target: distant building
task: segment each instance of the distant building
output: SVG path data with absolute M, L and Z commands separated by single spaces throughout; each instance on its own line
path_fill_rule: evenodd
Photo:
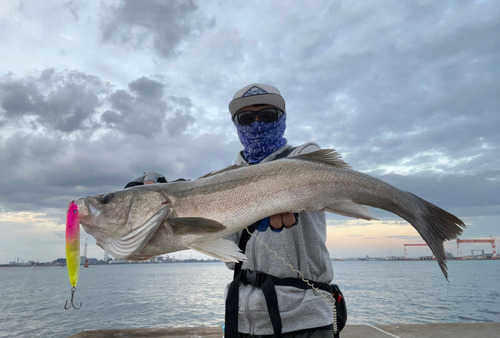
M 53 264 L 58 265 L 66 265 L 66 259 L 64 258 L 59 258 L 55 260 L 54 259 Z

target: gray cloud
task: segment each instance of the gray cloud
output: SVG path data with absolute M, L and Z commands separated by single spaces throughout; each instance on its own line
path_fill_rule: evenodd
M 65 133 L 86 130 L 94 131 L 104 127 L 111 128 L 127 135 L 139 134 L 145 137 L 153 137 L 163 131 L 164 125 L 171 136 L 178 136 L 185 131 L 195 120 L 190 113 L 192 106 L 190 99 L 171 95 L 167 97 L 168 103 L 163 96 L 164 87 L 162 83 L 145 77 L 141 77 L 129 83 L 128 90 L 121 89 L 111 92 L 111 85 L 102 82 L 99 78 L 79 72 L 64 72 L 56 73 L 54 69 L 46 69 L 37 77 L 27 77 L 15 80 L 12 75 L 0 84 L 0 108 L 5 112 L 0 117 L 0 123 L 4 124 L 10 121 L 36 129 L 41 127 Z M 101 114 L 102 108 L 108 105 L 112 107 Z
M 187 127 L 196 120 L 189 113 L 192 107 L 191 101 L 187 98 L 170 96 L 165 99 L 163 97 L 164 85 L 158 82 L 144 77 L 142 77 L 129 84 L 130 92 L 123 90 L 118 90 L 109 96 L 109 102 L 111 103 L 113 110 L 107 110 L 102 114 L 101 119 L 108 127 L 116 129 L 127 135 L 139 134 L 145 137 L 153 137 L 162 132 L 165 125 L 167 133 L 171 136 L 177 136 L 186 131 Z
M 71 199 L 103 192 L 121 189 L 130 181 L 145 171 L 157 171 L 163 173 L 169 181 L 182 177 L 187 178 L 195 178 L 231 162 L 229 156 L 235 153 L 222 135 L 205 136 L 201 138 L 195 138 L 191 135 L 181 135 L 175 138 L 164 135 L 154 138 L 145 138 L 139 135 L 123 135 L 114 131 L 109 131 L 97 138 L 92 139 L 82 133 L 73 140 L 64 139 L 47 135 L 35 135 L 27 133 L 20 133 L 0 139 L 0 210 L 11 211 L 29 210 L 34 211 L 49 207 L 62 209 Z
M 162 57 L 167 58 L 177 54 L 183 41 L 214 26 L 216 20 L 206 18 L 197 11 L 198 7 L 191 1 L 169 1 L 165 2 L 149 0 L 139 2 L 135 1 L 125 0 L 118 6 L 111 8 L 111 14 L 102 21 L 102 37 L 104 41 L 137 47 L 143 45 L 146 41 L 151 40 L 153 50 Z
M 35 117 L 34 128 L 39 126 L 66 132 L 89 128 L 91 123 L 91 116 L 95 113 L 97 108 L 101 105 L 99 95 L 106 93 L 107 88 L 98 78 L 78 72 L 66 72 L 57 73 L 52 69 L 48 69 L 40 73 L 40 77 L 28 77 L 21 79 L 7 79 L 0 83 L 0 107 L 5 111 L 4 118 L 18 121 L 24 117 Z
M 149 79 L 145 77 L 143 77 L 131 82 L 129 85 L 130 91 L 137 93 L 141 97 L 146 98 L 157 99 L 162 97 L 164 85 L 158 82 Z
M 78 21 L 80 17 L 79 14 L 79 7 L 83 4 L 75 1 L 69 1 L 63 4 L 63 8 L 64 8 L 70 11 L 75 21 Z
M 306 48 L 307 42 L 299 40 L 297 50 L 307 54 L 295 56 L 308 62 L 295 64 L 294 72 L 283 72 L 294 76 L 285 80 L 289 106 L 289 131 L 300 141 L 315 140 L 324 146 L 335 146 L 346 154 L 346 159 L 361 170 L 371 170 L 381 165 L 392 166 L 400 165 L 403 158 L 413 158 L 423 164 L 432 158 L 424 153 L 434 153 L 432 160 L 434 168 L 440 159 L 464 159 L 438 168 L 450 172 L 462 170 L 472 173 L 497 167 L 500 118 L 496 112 L 500 109 L 500 98 L 494 92 L 500 85 L 500 65 L 499 24 L 492 12 L 498 11 L 498 5 L 468 2 L 464 7 L 451 8 L 443 3 L 434 3 L 420 6 L 415 3 L 400 3 L 392 9 L 390 15 L 380 6 L 367 7 L 351 14 L 341 6 L 318 20 L 316 28 L 322 29 L 326 20 L 330 20 L 330 34 L 322 34 L 318 30 L 314 36 L 317 41 Z M 360 32 L 359 21 L 371 26 L 370 31 Z M 299 121 L 305 112 L 308 117 L 306 127 Z M 466 12 L 478 14 L 482 20 L 477 20 Z M 477 158 L 489 158 L 486 162 Z M 297 82 L 297 78 L 308 80 Z M 332 18 L 341 16 L 340 21 Z M 454 19 L 450 20 L 450 10 Z
M 187 130 L 188 126 L 196 120 L 191 114 L 192 104 L 190 99 L 186 98 L 182 98 L 170 97 L 170 102 L 174 105 L 173 111 L 175 111 L 175 115 L 171 117 L 167 120 L 167 130 L 169 135 L 173 137 L 177 137 L 182 133 Z
M 227 139 L 222 135 L 195 136 L 187 131 L 195 122 L 192 112 L 194 106 L 189 98 L 163 94 L 165 85 L 144 76 L 130 82 L 127 89 L 121 89 L 110 92 L 110 86 L 93 77 L 80 73 L 58 73 L 48 69 L 36 76 L 2 82 L 2 108 L 4 112 L 4 127 L 16 127 L 14 133 L 0 134 L 0 211 L 39 210 L 64 207 L 69 200 L 106 191 L 121 189 L 130 181 L 145 171 L 160 171 L 171 181 L 179 177 L 194 178 L 230 163 L 229 153 Z M 62 110 L 68 102 L 83 102 L 85 95 L 74 97 L 71 93 L 83 93 L 88 87 L 99 101 L 91 103 L 97 108 L 90 112 L 71 110 L 67 114 Z M 71 119 L 75 115 L 80 117 L 79 122 L 66 123 L 76 128 L 62 128 L 63 118 Z M 117 112 L 107 111 L 100 113 L 108 103 Z M 29 119 L 21 119 L 26 116 L 35 118 L 35 122 Z

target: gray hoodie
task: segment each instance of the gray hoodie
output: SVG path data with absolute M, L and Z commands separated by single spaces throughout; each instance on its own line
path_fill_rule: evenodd
M 329 254 L 326 247 L 326 221 L 324 212 L 304 212 L 299 214 L 299 220 L 297 225 L 291 228 L 286 228 L 278 234 L 268 229 L 264 232 L 255 231 L 254 234 L 258 236 L 259 240 L 265 243 L 288 263 L 303 274 L 306 279 L 329 284 L 333 278 L 333 269 Z M 289 286 L 276 286 L 276 291 L 284 333 L 326 326 L 333 323 L 333 315 L 332 308 L 328 301 L 311 289 L 305 290 Z M 265 299 L 261 290 L 250 285 L 241 284 L 239 288 L 239 301 L 238 332 L 256 335 L 272 335 L 273 331 Z M 253 235 L 247 243 L 245 254 L 249 259 L 242 264 L 242 269 L 257 270 L 281 278 L 293 277 L 300 278 L 299 274 L 294 272 L 264 246 L 258 243 Z M 320 149 L 316 143 L 306 143 L 294 149 L 289 156 L 307 153 Z M 261 163 L 273 160 L 280 153 L 291 146 L 287 144 L 264 159 Z M 238 243 L 242 232 L 238 232 L 228 238 Z M 241 164 L 246 163 L 240 152 L 234 164 Z M 320 290 L 322 294 L 327 295 L 333 303 L 332 297 L 327 292 Z M 229 268 L 234 269 L 234 264 L 228 264 Z

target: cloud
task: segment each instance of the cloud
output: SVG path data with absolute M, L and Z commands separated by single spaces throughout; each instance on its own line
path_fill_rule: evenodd
M 125 0 L 117 6 L 109 6 L 110 14 L 102 21 L 102 37 L 103 41 L 136 47 L 143 46 L 147 41 L 158 55 L 164 58 L 169 58 L 179 53 L 183 43 L 194 35 L 201 34 L 204 30 L 212 28 L 215 24 L 215 20 L 206 18 L 197 11 L 198 7 L 191 1 L 172 1 L 164 2 L 149 0 L 140 2 Z
M 43 127 L 64 132 L 69 132 L 89 128 L 91 123 L 91 116 L 95 113 L 97 108 L 101 105 L 99 95 L 105 93 L 107 89 L 105 84 L 96 77 L 73 71 L 64 71 L 57 74 L 54 69 L 46 69 L 37 77 L 29 77 L 18 79 L 11 77 L 0 83 L 0 107 L 5 111 L 4 118 L 19 122 L 24 118 L 33 116 L 32 127 Z
M 481 208 L 481 213 L 485 215 L 499 215 L 500 209 L 500 197 L 497 192 L 500 191 L 500 170 L 494 170 L 472 175 L 447 175 L 442 177 L 436 176 L 415 176 L 386 175 L 379 177 L 387 182 L 393 184 L 403 190 L 409 191 L 445 209 L 451 208 L 455 210 L 461 209 L 461 213 L 460 217 L 472 216 L 477 214 L 476 208 Z
M 102 121 L 106 124 L 108 128 L 114 128 L 126 134 L 139 134 L 148 137 L 153 136 L 162 131 L 162 123 L 166 113 L 166 104 L 160 100 L 145 100 L 139 96 L 135 97 L 125 90 L 118 90 L 112 94 L 109 98 L 113 110 L 109 110 L 103 113 L 101 117 Z
M 149 79 L 145 77 L 143 77 L 131 82 L 129 85 L 130 91 L 137 93 L 141 97 L 146 98 L 157 99 L 162 97 L 164 85 L 156 81 Z
M 58 73 L 53 69 L 46 69 L 37 76 L 29 76 L 17 79 L 13 74 L 9 74 L 0 84 L 0 107 L 5 113 L 0 116 L 2 124 L 15 123 L 34 129 L 44 128 L 65 133 L 103 128 L 112 128 L 128 135 L 139 134 L 145 137 L 152 137 L 163 130 L 165 124 L 171 136 L 177 136 L 184 132 L 196 120 L 190 113 L 193 106 L 189 98 L 169 95 L 166 101 L 163 96 L 165 85 L 159 82 L 143 76 L 129 83 L 128 90 L 120 89 L 113 92 L 111 84 L 103 82 L 97 77 L 74 71 L 63 71 Z M 107 105 L 112 108 L 102 112 Z
M 146 171 L 161 171 L 171 180 L 183 176 L 184 160 L 195 164 L 195 175 L 202 176 L 214 162 L 228 164 L 214 151 L 209 151 L 192 160 L 187 156 L 196 142 L 196 136 L 185 134 L 196 121 L 192 114 L 193 104 L 189 98 L 164 94 L 166 85 L 152 78 L 140 77 L 130 82 L 127 89 L 112 90 L 112 86 L 96 77 L 79 72 L 57 72 L 53 69 L 46 69 L 33 76 L 17 78 L 13 73 L 0 82 L 0 113 L 3 118 L 1 127 L 4 132 L 0 138 L 0 182 L 2 189 L 0 196 L 0 210 L 39 210 L 46 207 L 60 207 L 75 198 L 108 190 L 120 189 L 128 182 Z M 205 140 L 226 143 L 225 137 L 216 136 Z M 168 150 L 168 156 L 160 156 L 163 148 Z M 200 164 L 202 159 L 206 160 L 207 170 Z M 207 158 L 205 154 L 212 154 L 213 158 Z M 216 144 L 211 144 L 212 149 L 217 149 Z
M 287 137 L 293 142 L 299 143 L 314 140 L 323 146 L 338 148 L 358 170 L 374 170 L 383 164 L 391 172 L 402 174 L 408 164 L 400 159 L 410 159 L 420 164 L 405 173 L 415 174 L 421 171 L 454 173 L 460 170 L 465 174 L 472 174 L 498 167 L 498 153 L 500 116 L 495 113 L 500 105 L 500 98 L 492 92 L 500 86 L 499 51 L 499 24 L 493 13 L 498 13 L 498 4 L 470 2 L 459 6 L 450 6 L 444 3 L 392 3 L 390 12 L 386 7 L 367 3 L 356 6 L 336 1 L 331 7 L 322 5 L 298 12 L 293 5 L 277 24 L 267 31 L 257 31 L 254 36 L 270 35 L 280 53 L 269 53 L 273 44 L 251 43 L 254 50 L 243 50 L 248 59 L 255 59 L 255 69 L 246 69 L 248 78 L 254 72 L 259 77 L 278 85 L 285 97 L 289 113 Z M 264 72 L 257 67 L 266 64 Z M 314 15 L 314 25 L 310 24 Z
M 175 115 L 171 117 L 167 120 L 167 128 L 168 134 L 172 137 L 177 137 L 187 129 L 189 125 L 195 121 L 195 118 L 191 114 L 192 104 L 190 99 L 186 98 L 180 98 L 170 97 L 170 101 L 174 107 Z
M 66 9 L 70 11 L 72 15 L 74 20 L 77 21 L 80 19 L 79 10 L 81 5 L 83 4 L 78 2 L 71 0 L 73 1 L 70 1 L 66 2 L 62 5 L 64 9 Z
M 166 100 L 163 97 L 164 85 L 158 82 L 144 77 L 142 77 L 129 84 L 130 92 L 123 90 L 119 90 L 110 95 L 109 100 L 113 110 L 107 110 L 102 114 L 101 119 L 107 127 L 116 129 L 127 135 L 139 134 L 145 137 L 153 137 L 164 131 L 164 126 L 166 126 L 166 130 L 170 136 L 174 137 L 178 136 L 186 130 L 195 120 L 190 114 L 190 110 L 192 106 L 190 99 L 182 97 L 169 96 Z

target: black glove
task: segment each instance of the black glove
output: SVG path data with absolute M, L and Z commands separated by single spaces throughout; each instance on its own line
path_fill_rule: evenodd
M 152 181 L 158 183 L 167 183 L 167 181 L 163 175 L 159 173 L 153 171 L 151 172 L 146 172 L 141 176 L 128 183 L 125 187 L 126 188 L 127 188 L 139 185 L 144 185 L 144 182 L 148 181 Z

